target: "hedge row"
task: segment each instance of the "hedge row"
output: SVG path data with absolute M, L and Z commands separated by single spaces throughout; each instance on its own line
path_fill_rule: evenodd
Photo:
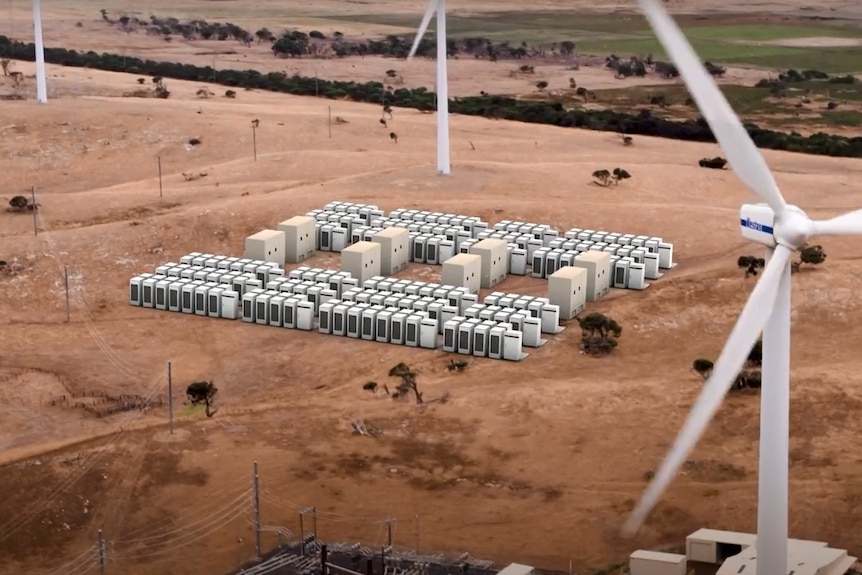
M 266 74 L 253 70 L 222 70 L 185 64 L 147 60 L 106 53 L 80 52 L 58 48 L 45 48 L 46 62 L 63 66 L 92 68 L 101 70 L 221 84 L 225 86 L 273 91 L 305 96 L 319 95 L 331 99 L 343 99 L 430 111 L 434 109 L 434 94 L 425 88 L 388 90 L 379 82 L 358 83 L 320 80 L 274 72 Z M 455 98 L 449 105 L 452 113 L 523 122 L 652 136 L 688 141 L 715 142 L 710 129 L 703 120 L 673 121 L 652 116 L 648 109 L 635 114 L 618 113 L 608 110 L 565 109 L 560 103 L 540 102 L 526 102 L 503 96 L 483 95 L 478 97 Z M 796 133 L 784 133 L 760 128 L 753 124 L 746 124 L 747 129 L 758 147 L 770 149 L 842 157 L 862 157 L 862 137 L 848 137 L 819 133 L 807 137 Z M 29 61 L 35 61 L 34 45 L 14 41 L 0 35 L 0 57 Z

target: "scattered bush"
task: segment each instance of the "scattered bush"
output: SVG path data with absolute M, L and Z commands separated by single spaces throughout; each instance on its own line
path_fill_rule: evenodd
M 592 176 L 595 180 L 596 184 L 607 187 L 611 185 L 617 185 L 622 180 L 631 178 L 631 175 L 624 169 L 618 167 L 611 171 L 604 169 L 593 172 Z
M 827 256 L 820 245 L 806 245 L 799 249 L 799 261 L 793 262 L 792 261 L 791 268 L 793 272 L 798 272 L 803 263 L 811 265 L 818 265 L 824 262 Z
M 752 256 L 740 256 L 737 262 L 738 267 L 746 269 L 745 277 L 754 276 L 758 276 L 758 269 L 761 269 L 765 267 L 765 259 Z
M 582 331 L 582 336 L 581 349 L 586 353 L 593 355 L 606 355 L 613 351 L 618 345 L 618 340 L 621 335 L 622 328 L 616 321 L 600 313 L 594 312 L 582 318 L 577 318 L 578 324 Z

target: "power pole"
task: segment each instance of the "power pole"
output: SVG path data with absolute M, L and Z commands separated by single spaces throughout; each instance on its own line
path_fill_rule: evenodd
M 36 190 L 35 186 L 31 186 L 31 197 L 33 216 L 34 236 L 38 236 L 37 212 L 38 208 L 36 200 Z
M 305 549 L 306 543 L 305 539 L 304 522 L 304 516 L 308 513 L 315 513 L 314 518 L 314 534 L 316 540 L 316 515 L 314 507 L 308 507 L 300 510 L 299 514 L 300 532 L 301 555 L 305 556 Z
M 100 573 L 100 575 L 105 575 L 106 554 L 105 549 L 105 543 L 103 533 L 101 529 L 98 532 L 98 558 Z
M 255 459 L 253 469 L 254 469 L 253 476 L 254 508 L 255 520 L 254 518 L 255 541 L 257 559 L 260 560 L 262 555 L 261 552 L 261 530 L 260 507 L 259 477 L 258 472 L 258 464 Z
M 68 267 L 64 265 L 64 273 L 65 295 L 65 302 L 66 322 L 68 323 L 70 320 L 70 305 L 69 286 Z
M 157 156 L 158 170 L 159 188 L 160 194 L 160 198 L 164 197 L 163 196 L 162 170 L 161 160 L 160 156 L 161 155 Z
M 167 375 L 166 373 L 168 389 L 169 425 L 169 435 L 173 435 L 173 405 L 172 382 L 172 372 L 171 363 L 169 360 L 167 363 Z
M 332 133 L 331 129 L 332 125 L 332 121 L 331 106 L 329 106 L 328 109 L 328 131 L 329 139 L 331 139 Z
M 256 140 L 256 125 L 252 123 L 253 133 L 253 154 L 254 160 L 256 163 L 257 159 Z
M 418 556 L 419 552 L 419 548 L 420 530 L 419 524 L 420 526 L 420 515 L 417 513 L 415 516 L 415 527 L 416 525 L 415 534 L 416 543 L 415 546 L 415 551 Z
M 388 541 L 387 546 L 392 548 L 393 540 L 393 532 L 392 530 L 393 524 L 398 521 L 394 518 L 389 517 L 384 521 L 387 525 Z

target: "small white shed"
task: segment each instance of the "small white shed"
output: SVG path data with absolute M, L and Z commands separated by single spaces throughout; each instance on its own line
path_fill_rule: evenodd
M 285 245 L 284 250 L 286 263 L 298 263 L 307 259 L 314 254 L 316 239 L 316 219 L 306 216 L 295 216 L 280 223 L 276 229 L 285 233 Z
M 371 241 L 380 244 L 381 248 L 381 275 L 390 276 L 406 268 L 410 258 L 410 236 L 407 228 L 393 227 L 380 230 L 372 236 Z
M 585 268 L 569 266 L 564 266 L 548 277 L 548 298 L 551 304 L 559 306 L 560 310 L 560 319 L 569 320 L 577 316 L 585 308 L 587 291 L 587 278 L 588 272 Z
M 247 237 L 245 241 L 245 246 L 244 257 L 250 259 L 277 263 L 283 265 L 285 262 L 285 233 L 282 231 L 266 229 Z
M 629 564 L 629 571 L 630 575 L 686 575 L 687 565 L 687 560 L 685 555 L 675 554 L 644 550 L 637 550 L 630 555 Z
M 381 271 L 381 245 L 377 243 L 366 241 L 359 241 L 347 247 L 341 251 L 341 270 L 349 273 L 361 283 L 375 276 L 379 276 Z
M 441 281 L 442 284 L 468 288 L 469 293 L 476 294 L 479 292 L 482 272 L 482 260 L 481 256 L 474 254 L 461 253 L 443 262 L 442 266 Z
M 493 238 L 487 238 L 476 243 L 470 246 L 469 253 L 479 255 L 481 258 L 482 271 L 480 284 L 482 288 L 490 288 L 506 279 L 507 274 L 508 252 L 508 244 L 505 239 Z

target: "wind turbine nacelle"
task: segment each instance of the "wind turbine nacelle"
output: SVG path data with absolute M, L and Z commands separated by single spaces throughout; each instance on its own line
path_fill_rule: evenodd
M 740 211 L 740 219 L 742 235 L 745 239 L 758 243 L 771 248 L 777 246 L 774 234 L 774 213 L 770 207 L 764 203 L 756 204 L 742 204 Z

